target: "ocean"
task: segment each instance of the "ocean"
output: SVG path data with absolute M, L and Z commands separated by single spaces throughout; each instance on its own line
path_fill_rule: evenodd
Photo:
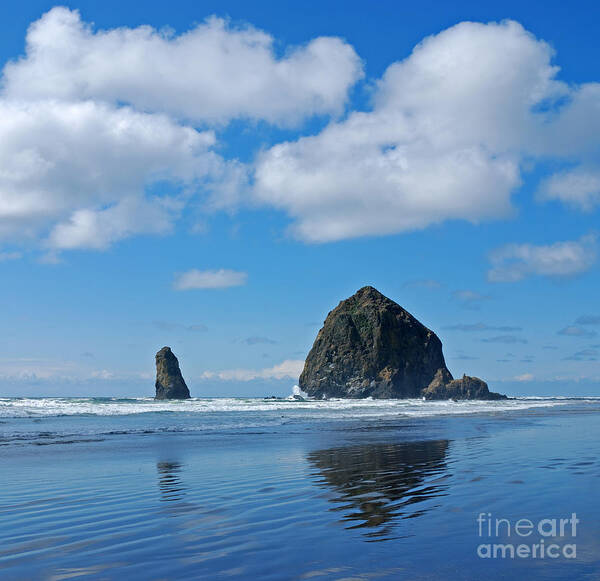
M 600 398 L 523 398 L 494 402 L 427 402 L 419 400 L 356 400 L 298 401 L 287 399 L 196 398 L 191 400 L 158 402 L 151 399 L 81 398 L 0 398 L 0 578 L 8 580 L 126 579 L 155 580 L 188 579 L 345 580 L 600 579 Z

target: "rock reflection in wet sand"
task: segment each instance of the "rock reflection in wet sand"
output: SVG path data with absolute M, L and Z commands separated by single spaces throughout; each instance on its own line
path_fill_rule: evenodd
M 178 462 L 166 462 L 157 462 L 157 468 L 159 479 L 158 483 L 161 493 L 161 500 L 168 502 L 179 501 L 185 496 L 185 488 L 181 481 L 180 475 L 182 468 L 182 464 Z
M 342 521 L 351 523 L 350 528 L 369 528 L 365 533 L 370 540 L 385 540 L 394 535 L 393 531 L 401 520 L 420 516 L 431 508 L 422 502 L 444 494 L 447 484 L 439 476 L 444 476 L 447 469 L 445 459 L 449 442 L 445 440 L 361 445 L 328 449 L 311 452 L 307 457 L 311 465 L 318 469 L 319 485 L 333 489 L 337 495 L 330 499 L 336 506 L 333 510 L 343 512 Z

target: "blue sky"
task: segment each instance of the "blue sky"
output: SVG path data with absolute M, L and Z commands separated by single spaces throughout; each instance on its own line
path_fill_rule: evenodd
M 439 334 L 451 372 L 479 375 L 495 390 L 515 394 L 600 394 L 600 326 L 597 210 L 600 205 L 600 58 L 596 26 L 600 10 L 595 3 L 376 3 L 138 2 L 25 3 L 1 8 L 0 54 L 3 70 L 0 91 L 0 259 L 4 338 L 0 386 L 5 395 L 152 395 L 154 352 L 168 343 L 177 355 L 194 396 L 287 394 L 328 310 L 365 284 L 373 284 Z

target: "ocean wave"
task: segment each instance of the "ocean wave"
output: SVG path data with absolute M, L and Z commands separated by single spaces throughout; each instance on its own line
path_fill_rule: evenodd
M 426 417 L 430 416 L 515 411 L 536 408 L 562 406 L 574 403 L 600 404 L 600 398 L 540 397 L 521 397 L 499 401 L 424 401 L 419 399 L 397 400 L 361 400 L 341 399 L 297 401 L 289 398 L 275 399 L 243 398 L 195 398 L 179 401 L 156 401 L 151 398 L 124 399 L 120 398 L 0 398 L 0 418 L 28 418 L 74 416 L 118 416 L 144 414 L 196 414 L 274 412 L 291 412 L 301 415 L 317 415 L 325 417 L 368 417 L 395 416 Z

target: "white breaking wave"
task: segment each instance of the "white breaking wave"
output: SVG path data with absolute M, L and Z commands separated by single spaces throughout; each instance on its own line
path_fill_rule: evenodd
M 307 393 L 301 390 L 301 389 L 298 385 L 294 385 L 293 388 L 292 397 L 297 396 L 301 397 L 305 399 L 308 399 L 309 397 Z
M 123 399 L 115 398 L 0 398 L 0 418 L 19 418 L 69 416 L 117 416 L 153 413 L 213 414 L 222 413 L 288 412 L 298 416 L 316 416 L 326 418 L 391 417 L 419 417 L 512 411 L 563 406 L 575 403 L 580 404 L 600 405 L 600 398 L 571 398 L 563 397 L 541 398 L 523 397 L 508 400 L 496 401 L 424 401 L 420 399 L 396 400 L 360 400 L 344 399 L 296 401 L 291 399 L 209 398 L 196 398 L 178 401 L 156 401 L 151 398 Z

